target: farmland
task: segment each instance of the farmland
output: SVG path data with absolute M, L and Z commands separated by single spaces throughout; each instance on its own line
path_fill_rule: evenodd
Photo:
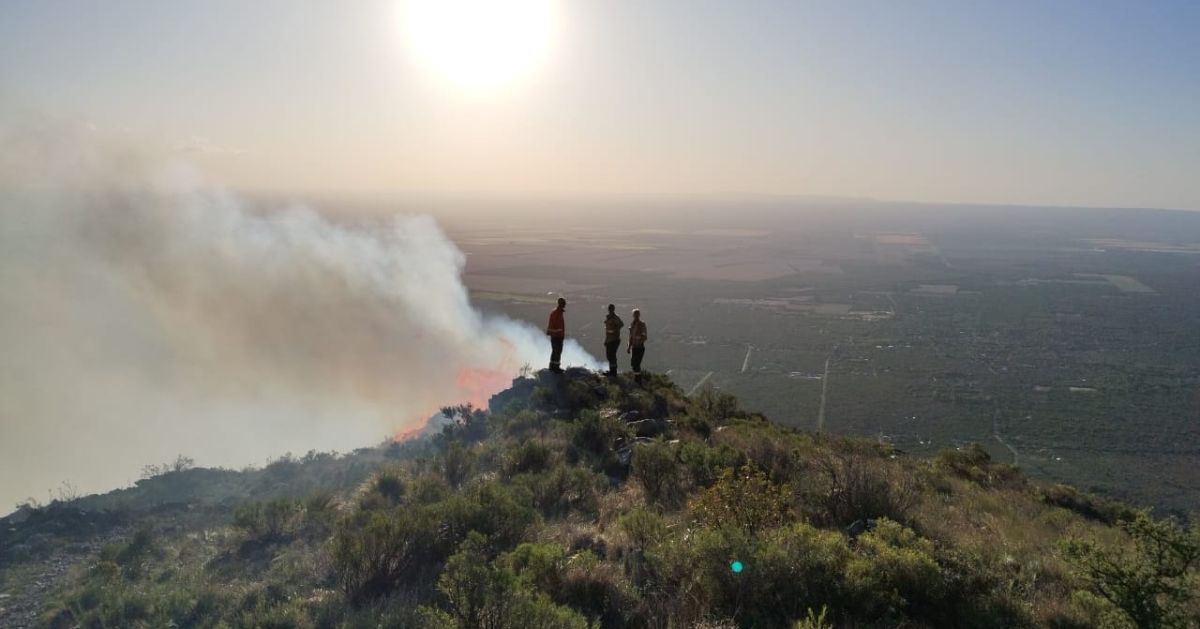
M 643 309 L 652 336 L 646 364 L 689 388 L 701 383 L 735 393 L 749 407 L 787 425 L 879 438 L 915 455 L 980 442 L 1000 461 L 1014 462 L 1031 475 L 1065 482 L 1140 504 L 1180 510 L 1200 509 L 1200 243 L 1200 216 L 1181 213 L 1140 214 L 1139 221 L 1117 211 L 1097 211 L 1080 221 L 1086 210 L 1044 210 L 1010 221 L 985 208 L 932 208 L 872 213 L 867 210 L 747 213 L 739 226 L 680 227 L 678 217 L 665 211 L 637 229 L 605 222 L 587 226 L 452 224 L 449 231 L 467 255 L 466 281 L 480 307 L 543 325 L 551 295 L 567 296 L 570 333 L 602 356 L 602 311 L 612 301 L 623 315 L 635 306 Z

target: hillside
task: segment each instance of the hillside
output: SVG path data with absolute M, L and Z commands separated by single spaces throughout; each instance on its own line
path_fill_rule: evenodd
M 933 458 L 917 458 L 877 442 L 790 430 L 740 409 L 735 398 L 707 388 L 689 397 L 664 376 L 609 381 L 580 369 L 559 376 L 542 372 L 493 397 L 488 409 L 445 409 L 456 420 L 431 437 L 338 455 L 314 453 L 246 471 L 190 469 L 186 460 L 158 468 L 130 489 L 23 508 L 0 523 L 0 625 L 64 627 L 685 627 L 1067 627 L 1200 626 L 1200 530 L 1061 486 L 1036 483 L 977 448 L 945 451 Z

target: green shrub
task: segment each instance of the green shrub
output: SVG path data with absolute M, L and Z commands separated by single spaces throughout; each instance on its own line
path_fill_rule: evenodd
M 611 454 L 614 446 L 618 440 L 625 440 L 629 438 L 629 431 L 624 422 L 615 417 L 609 416 L 602 416 L 593 410 L 587 410 L 580 414 L 579 419 L 574 427 L 572 439 L 573 445 L 583 451 L 602 456 Z
M 443 476 L 448 484 L 454 488 L 458 488 L 473 474 L 476 463 L 476 454 L 465 446 L 458 440 L 449 442 L 442 457 L 441 466 Z
M 919 537 L 916 533 L 891 520 L 879 519 L 875 528 L 857 537 L 857 553 L 846 568 L 846 581 L 862 612 L 867 618 L 881 617 L 890 610 L 906 612 L 935 606 L 944 599 L 945 590 L 941 571 L 936 560 L 932 542 Z
M 724 469 L 716 483 L 701 492 L 689 505 L 692 517 L 704 526 L 712 527 L 731 526 L 750 532 L 777 527 L 792 517 L 791 493 L 786 487 L 772 483 L 765 473 L 747 465 L 738 470 Z
M 374 487 L 376 492 L 391 505 L 398 504 L 405 495 L 406 491 L 406 485 L 402 471 L 396 468 L 385 468 L 379 472 L 374 479 Z
M 805 617 L 795 623 L 794 629 L 834 629 L 834 626 L 828 622 L 827 617 L 828 610 L 826 605 L 822 605 L 819 612 L 814 612 L 813 608 L 806 609 Z
M 456 547 L 473 530 L 489 538 L 497 547 L 510 548 L 524 540 L 527 534 L 539 521 L 538 513 L 532 508 L 532 498 L 527 489 L 517 486 L 509 486 L 496 482 L 488 482 L 461 493 L 455 494 L 433 507 L 440 522 L 440 546 L 449 549 Z
M 140 528 L 128 542 L 123 545 L 106 547 L 101 553 L 100 558 L 109 560 L 119 567 L 125 578 L 133 580 L 143 577 L 147 574 L 150 562 L 154 559 L 163 557 L 164 552 L 163 548 L 154 534 L 149 528 Z
M 523 474 L 513 479 L 514 484 L 528 489 L 532 497 L 532 503 L 545 517 L 559 517 L 575 511 L 594 518 L 598 511 L 600 498 L 608 484 L 606 477 L 585 468 L 560 464 L 545 472 L 533 474 Z
M 617 564 L 599 561 L 593 554 L 586 552 L 569 559 L 559 590 L 550 593 L 555 602 L 580 612 L 590 620 L 598 620 L 601 626 L 608 627 L 640 626 L 647 624 L 641 604 L 636 595 L 629 587 Z
M 823 476 L 824 484 L 815 495 L 809 495 L 810 502 L 823 508 L 819 519 L 829 524 L 844 527 L 856 521 L 878 518 L 886 518 L 901 522 L 907 522 L 909 513 L 919 497 L 917 488 L 911 478 L 900 473 L 885 460 L 865 455 L 829 454 L 818 459 L 818 464 Z
M 473 531 L 465 539 L 459 549 L 449 560 L 438 582 L 438 589 L 446 597 L 448 616 L 454 626 L 468 628 L 514 629 L 528 627 L 585 629 L 588 625 L 581 616 L 569 609 L 555 605 L 546 594 L 538 592 L 520 581 L 510 570 L 489 560 L 487 539 Z
M 559 590 L 562 585 L 567 563 L 566 551 L 560 545 L 549 543 L 525 543 L 519 545 L 515 550 L 505 555 L 502 560 L 505 567 L 510 570 L 520 578 L 540 590 L 551 594 Z
M 450 418 L 450 422 L 443 426 L 442 432 L 437 436 L 437 443 L 442 444 L 457 441 L 467 444 L 471 444 L 479 441 L 488 436 L 491 429 L 489 416 L 485 410 L 475 408 L 469 404 L 442 408 L 441 413 L 446 417 Z
M 722 558 L 717 551 L 706 564 L 711 566 L 713 583 L 719 585 L 713 602 L 718 613 L 735 618 L 743 626 L 786 626 L 798 619 L 805 618 L 810 609 L 831 605 L 844 609 L 856 604 L 845 595 L 843 577 L 851 553 L 842 535 L 818 530 L 801 522 L 764 532 L 739 543 L 738 538 L 727 529 L 721 533 L 729 542 L 729 556 Z M 731 571 L 730 562 L 735 559 L 743 563 L 742 573 Z M 718 544 L 713 550 L 724 548 Z
M 413 480 L 409 486 L 408 494 L 412 503 L 420 505 L 433 504 L 444 500 L 452 494 L 452 490 L 440 476 L 426 475 Z
M 687 471 L 688 478 L 695 487 L 707 487 L 713 484 L 724 470 L 740 468 L 747 462 L 744 454 L 727 446 L 710 447 L 699 443 L 686 443 L 681 448 L 679 454 L 679 460 Z
M 681 467 L 676 460 L 676 452 L 674 447 L 661 441 L 635 447 L 632 458 L 632 477 L 642 486 L 651 502 L 668 507 L 676 506 L 683 495 Z
M 940 451 L 935 460 L 935 468 L 986 487 L 1003 487 L 1014 488 L 1024 486 L 1026 481 L 1017 468 L 1011 465 L 994 463 L 985 449 L 977 442 L 966 448 Z
M 530 409 L 526 409 L 513 414 L 504 414 L 503 419 L 503 430 L 506 435 L 516 438 L 524 438 L 534 434 L 543 433 L 550 424 L 550 417 L 544 412 Z
M 621 404 L 621 408 L 626 411 L 635 411 L 639 416 L 644 418 L 665 417 L 668 413 L 668 405 L 666 399 L 661 395 L 657 395 L 653 392 L 645 390 L 632 390 Z
M 1038 488 L 1042 498 L 1045 503 L 1069 510 L 1086 518 L 1112 525 L 1134 520 L 1138 514 L 1136 510 L 1117 502 L 1088 494 L 1066 485 L 1056 484 Z
M 1089 587 L 1078 598 L 1096 597 L 1092 602 L 1103 613 L 1102 620 L 1107 623 L 1126 621 L 1137 627 L 1189 627 L 1200 621 L 1200 527 L 1187 528 L 1169 520 L 1155 520 L 1146 512 L 1139 512 L 1133 520 L 1119 524 L 1133 542 L 1130 546 L 1114 548 L 1102 547 L 1093 541 L 1072 538 L 1061 542 L 1061 548 Z
M 440 524 L 432 508 L 418 508 L 395 514 L 370 513 L 362 527 L 353 526 L 350 521 L 345 521 L 337 528 L 332 544 L 332 564 L 339 584 L 350 600 L 360 602 L 387 594 L 403 584 L 413 582 L 419 578 L 426 563 L 437 559 Z
M 573 412 L 583 409 L 595 408 L 601 400 L 601 394 L 602 390 L 582 380 L 571 380 L 566 385 L 566 401 L 569 409 Z
M 504 465 L 504 472 L 510 476 L 522 473 L 534 473 L 541 472 L 549 468 L 553 457 L 553 452 L 544 442 L 537 440 L 526 440 L 515 447 L 509 449 Z
M 693 413 L 700 418 L 714 425 L 720 425 L 735 417 L 741 417 L 746 414 L 740 409 L 737 398 L 729 393 L 723 392 L 710 385 L 706 385 L 691 397 L 691 405 Z
M 304 526 L 305 514 L 305 507 L 302 502 L 289 498 L 278 498 L 265 502 L 254 502 L 240 506 L 235 510 L 233 526 L 242 531 L 253 541 L 264 543 L 275 543 L 294 538 Z
M 636 550 L 644 551 L 656 545 L 667 538 L 669 531 L 667 525 L 661 516 L 649 510 L 642 508 L 637 508 L 621 516 L 618 521 L 619 526 L 629 539 L 632 547 Z

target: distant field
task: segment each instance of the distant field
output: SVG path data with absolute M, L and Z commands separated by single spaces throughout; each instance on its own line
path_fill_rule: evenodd
M 568 238 L 534 234 L 522 240 L 478 232 L 458 241 L 469 254 L 466 280 L 481 304 L 542 325 L 552 297 L 562 292 L 573 302 L 568 314 L 569 331 L 596 354 L 601 354 L 603 306 L 612 300 L 622 312 L 642 307 L 652 335 L 645 364 L 653 371 L 668 371 L 686 391 L 700 383 L 734 391 L 747 406 L 783 423 L 816 430 L 824 393 L 824 429 L 877 437 L 915 454 L 982 442 L 998 461 L 1015 461 L 1030 474 L 1071 483 L 1140 504 L 1185 510 L 1200 509 L 1200 290 L 1200 246 L 1073 234 L 1069 224 L 1032 238 L 986 226 L 926 224 L 877 232 L 826 221 L 822 229 L 648 229 L 627 233 L 611 229 L 573 230 Z M 1193 241 L 1200 242 L 1199 215 Z

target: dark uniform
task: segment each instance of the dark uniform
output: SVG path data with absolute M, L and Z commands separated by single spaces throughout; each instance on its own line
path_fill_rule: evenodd
M 609 365 L 609 374 L 614 376 L 618 374 L 617 359 L 617 354 L 621 341 L 621 331 L 624 325 L 622 319 L 614 313 L 610 312 L 606 316 L 604 323 L 605 327 L 605 344 L 606 355 Z

